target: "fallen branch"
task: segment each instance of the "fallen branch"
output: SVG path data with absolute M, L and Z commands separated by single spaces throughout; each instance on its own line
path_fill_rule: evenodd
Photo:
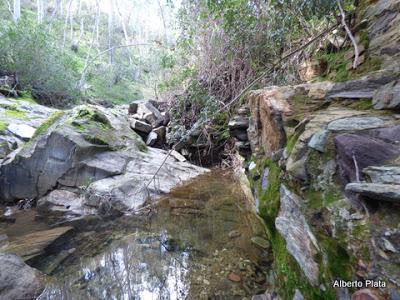
M 354 151 L 353 150 L 352 156 L 355 168 L 356 176 L 356 181 L 359 182 L 360 182 L 359 169 L 358 165 Z
M 336 0 L 341 14 L 341 22 L 354 47 L 354 54 L 353 69 L 356 69 L 358 65 L 359 61 L 359 51 L 357 43 L 353 35 L 346 22 L 346 16 L 341 4 L 341 2 L 340 0 Z

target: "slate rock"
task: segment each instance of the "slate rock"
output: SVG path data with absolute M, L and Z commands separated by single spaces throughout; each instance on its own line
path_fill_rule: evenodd
M 134 130 L 144 133 L 150 133 L 152 129 L 152 127 L 151 125 L 141 121 L 135 119 L 131 119 L 130 123 L 130 127 Z
M 377 109 L 382 109 L 399 110 L 400 108 L 400 80 L 397 80 L 385 85 L 379 89 L 378 89 L 374 95 L 373 100 L 374 108 Z
M 19 138 L 26 141 L 32 138 L 36 130 L 36 129 L 28 125 L 24 124 L 17 124 L 11 123 L 13 124 L 8 125 L 7 129 L 12 133 Z
M 43 275 L 38 271 L 26 265 L 21 258 L 14 254 L 4 253 L 0 253 L 0 299 L 36 299 L 44 289 Z
M 370 166 L 364 169 L 362 173 L 367 174 L 373 183 L 394 184 L 400 184 L 400 166 L 393 166 L 388 165 L 384 166 Z
M 288 251 L 295 259 L 304 273 L 310 284 L 315 285 L 318 283 L 319 267 L 317 262 L 315 261 L 314 256 L 319 249 L 317 241 L 308 224 L 300 208 L 303 201 L 300 197 L 291 192 L 283 185 L 281 185 L 280 192 L 281 205 L 278 216 L 275 221 L 275 225 L 279 233 L 282 235 L 286 242 L 286 246 Z
M 387 184 L 375 183 L 368 183 L 362 182 L 360 183 L 350 183 L 346 185 L 346 191 L 349 191 L 360 194 L 363 196 L 380 201 L 382 200 L 396 203 L 400 203 L 400 185 Z
M 336 120 L 328 124 L 328 130 L 333 131 L 356 131 L 361 130 L 372 129 L 382 127 L 384 127 L 386 124 L 385 120 L 375 117 L 353 117 L 349 118 L 345 118 Z
M 361 171 L 369 166 L 377 166 L 386 164 L 387 162 L 396 158 L 400 155 L 400 147 L 392 142 L 394 141 L 386 139 L 386 137 L 393 137 L 399 133 L 394 134 L 390 128 L 385 128 L 378 131 L 371 131 L 360 134 L 341 134 L 336 136 L 334 140 L 337 156 L 337 161 L 342 179 L 344 184 L 351 182 L 356 182 L 358 177 L 361 181 L 363 178 Z M 356 160 L 359 172 L 358 176 L 356 173 L 355 160 Z M 375 137 L 381 137 L 385 137 L 384 139 Z
M 323 130 L 319 131 L 313 135 L 308 144 L 308 148 L 309 147 L 316 150 L 320 152 L 325 152 L 325 148 L 327 140 L 329 135 L 329 131 L 327 130 Z

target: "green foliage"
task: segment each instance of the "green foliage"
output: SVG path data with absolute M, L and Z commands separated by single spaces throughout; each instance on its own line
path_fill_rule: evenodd
M 0 34 L 0 64 L 3 71 L 18 74 L 20 88 L 30 92 L 34 98 L 39 99 L 45 103 L 64 104 L 71 101 L 78 96 L 78 92 L 75 87 L 77 80 L 77 67 L 76 60 L 67 51 L 63 51 L 58 45 L 55 38 L 47 31 L 45 26 L 40 25 L 28 18 L 23 18 L 16 24 L 10 21 L 1 21 Z
M 372 99 L 364 99 L 360 100 L 357 100 L 350 104 L 349 107 L 353 109 L 360 110 L 368 110 L 373 108 L 373 106 Z
M 0 132 L 3 132 L 7 129 L 8 123 L 5 122 L 0 120 Z
M 172 119 L 179 123 L 182 118 L 186 120 L 189 129 L 195 121 L 208 120 L 212 120 L 216 117 L 220 119 L 222 116 L 217 116 L 216 113 L 219 108 L 218 104 L 214 97 L 209 95 L 207 89 L 203 86 L 201 82 L 197 80 L 192 80 L 188 86 L 185 95 L 179 96 L 177 103 L 174 108 L 171 112 Z
M 324 79 L 330 80 L 336 82 L 341 82 L 346 81 L 350 79 L 350 74 L 347 69 L 347 65 L 349 61 L 345 59 L 345 51 L 330 53 L 318 53 L 316 57 L 322 65 L 326 65 L 325 72 L 321 74 Z

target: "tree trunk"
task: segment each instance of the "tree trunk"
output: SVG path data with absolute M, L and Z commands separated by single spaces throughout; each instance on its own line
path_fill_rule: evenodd
M 44 5 L 43 0 L 37 0 L 37 17 L 38 23 L 42 23 L 43 22 L 44 14 Z
M 71 14 L 71 9 L 72 1 L 74 0 L 69 0 L 68 8 L 67 9 L 65 15 L 64 29 L 63 38 L 63 48 L 65 48 L 66 44 L 67 31 L 68 27 L 68 19 L 70 12 Z
M 18 22 L 19 18 L 20 20 L 21 12 L 21 5 L 20 0 L 14 0 L 13 5 L 14 6 L 13 9 L 13 18 L 14 22 Z
M 123 31 L 125 42 L 125 44 L 129 44 L 130 42 L 125 23 L 123 16 L 121 12 L 118 4 L 118 0 L 115 0 L 115 4 L 116 10 L 119 16 L 121 24 Z M 132 58 L 130 53 L 130 49 L 128 47 L 126 50 L 127 52 L 130 65 L 132 65 Z
M 109 0 L 110 4 L 110 10 L 108 16 L 108 48 L 113 50 L 109 51 L 109 60 L 110 64 L 113 64 L 114 56 L 114 50 L 112 49 L 113 43 L 113 19 L 114 9 L 113 0 Z

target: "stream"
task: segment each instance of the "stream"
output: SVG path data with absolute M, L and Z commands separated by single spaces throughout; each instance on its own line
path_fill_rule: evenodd
M 68 232 L 47 247 L 40 255 L 30 258 L 25 262 L 46 274 L 46 289 L 38 299 L 250 299 L 252 295 L 264 292 L 268 285 L 266 272 L 270 263 L 270 256 L 262 223 L 256 215 L 254 207 L 246 197 L 234 175 L 230 171 L 215 170 L 209 173 L 198 177 L 161 198 L 155 207 L 138 216 L 125 216 L 112 220 L 88 220 L 72 223 L 74 229 Z M 35 210 L 27 210 L 16 213 L 16 222 L 0 230 L 9 236 L 10 242 L 27 233 L 49 228 L 47 224 L 35 218 Z

